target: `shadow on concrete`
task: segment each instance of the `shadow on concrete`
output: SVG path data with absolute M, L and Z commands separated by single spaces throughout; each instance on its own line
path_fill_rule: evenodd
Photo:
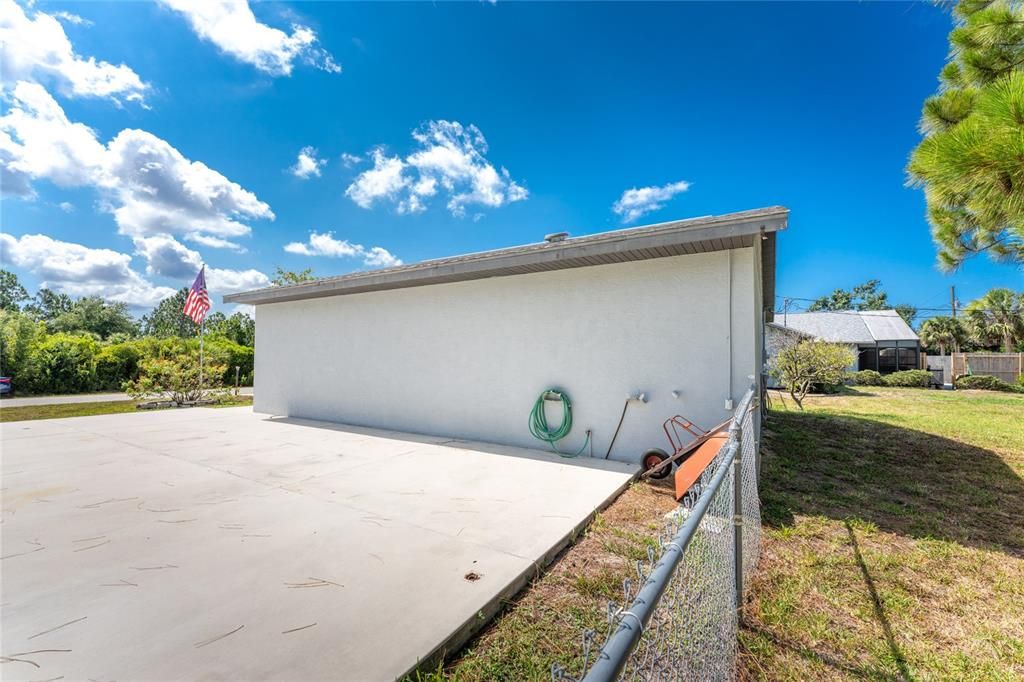
M 914 538 L 934 538 L 1024 557 L 1024 525 L 1019 521 L 1020 501 L 1024 499 L 1024 482 L 997 453 L 950 439 L 865 418 L 824 414 L 774 411 L 766 426 L 763 455 L 762 506 L 764 523 L 774 527 L 792 525 L 794 515 L 819 515 L 842 521 L 854 518 L 872 522 L 880 529 Z
M 410 443 L 440 446 L 493 455 L 515 457 L 564 465 L 618 472 L 628 472 L 639 471 L 639 461 L 635 464 L 589 456 L 585 454 L 575 457 L 563 456 L 556 452 L 550 450 L 527 448 L 441 436 L 401 432 L 377 428 L 290 417 L 270 416 L 263 420 L 270 423 L 297 425 L 337 432 Z

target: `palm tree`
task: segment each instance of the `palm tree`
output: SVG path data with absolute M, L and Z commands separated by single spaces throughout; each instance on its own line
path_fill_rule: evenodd
M 1012 352 L 1016 343 L 1024 340 L 1024 294 L 1017 294 L 1006 288 L 994 288 L 978 299 L 969 304 L 965 309 L 968 325 L 972 339 L 981 345 L 996 345 L 1001 342 L 1004 352 Z
M 929 318 L 920 326 L 919 335 L 922 342 L 927 347 L 938 347 L 940 355 L 946 355 L 947 346 L 956 352 L 967 337 L 967 332 L 958 319 L 951 317 L 939 317 Z

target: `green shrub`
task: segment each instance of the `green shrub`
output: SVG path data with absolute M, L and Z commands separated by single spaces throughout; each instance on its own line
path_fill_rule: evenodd
M 910 387 L 929 388 L 931 379 L 931 373 L 925 370 L 908 370 L 897 372 L 884 376 L 883 379 L 885 385 L 895 387 Z
M 860 370 L 849 375 L 851 380 L 854 385 L 865 386 L 879 386 L 886 385 L 883 376 L 878 372 L 874 370 Z
M 82 332 L 49 334 L 45 323 L 26 313 L 12 310 L 0 310 L 0 375 L 11 377 L 14 390 L 20 394 L 71 393 L 95 390 L 122 390 L 126 382 L 135 382 L 139 379 L 140 365 L 145 359 L 159 359 L 177 362 L 183 367 L 193 362 L 198 367 L 199 338 L 164 337 L 130 338 L 127 333 L 113 332 L 105 342 L 100 342 L 92 332 Z M 212 384 L 235 385 L 235 366 L 239 367 L 240 384 L 251 385 L 255 355 L 251 347 L 238 344 L 223 333 L 209 333 L 205 339 L 205 374 Z
M 235 366 L 238 366 L 242 385 L 247 385 L 246 380 L 251 381 L 254 364 L 254 348 L 237 344 L 221 335 L 209 335 L 204 339 L 203 357 L 206 368 L 218 366 L 216 379 L 227 386 L 233 386 L 235 379 Z M 138 354 L 139 362 L 148 359 L 158 359 L 171 360 L 186 356 L 194 359 L 198 367 L 199 348 L 200 344 L 198 338 L 165 337 L 167 338 L 144 337 L 122 344 L 132 348 Z M 125 379 L 137 379 L 138 371 Z M 212 377 L 211 370 L 207 369 L 206 374 Z
M 1024 389 L 1024 374 L 1020 374 L 1017 379 L 1017 384 L 1020 388 Z
M 129 341 L 105 346 L 101 348 L 96 358 L 96 389 L 101 390 L 122 390 L 122 385 L 127 381 L 136 379 L 138 375 L 139 363 L 142 357 L 142 351 L 138 343 Z
M 199 365 L 199 354 L 197 348 L 188 348 L 183 352 L 163 357 L 152 357 L 144 358 L 140 361 L 138 378 L 125 383 L 125 390 L 135 399 L 157 398 L 182 403 L 211 398 L 215 399 L 224 393 L 223 384 L 221 378 L 225 372 L 225 365 L 205 359 L 201 375 Z
M 225 386 L 233 386 L 235 381 L 235 367 L 239 366 L 240 384 L 247 385 L 246 378 L 250 384 L 254 365 L 254 348 L 238 344 L 222 336 L 213 336 L 206 339 L 205 346 L 207 356 L 212 358 L 219 364 L 223 364 L 226 368 L 221 379 Z
M 983 375 L 967 375 L 956 378 L 955 387 L 958 389 L 976 389 L 1009 392 L 1024 392 L 1024 387 L 1016 386 L 993 376 Z
M 38 347 L 37 358 L 40 385 L 39 390 L 56 393 L 76 393 L 92 390 L 96 379 L 96 357 L 99 351 L 99 345 L 96 340 L 88 336 L 61 334 L 54 334 L 45 339 Z
M 0 310 L 0 375 L 11 377 L 14 391 L 21 393 L 30 393 L 41 390 L 37 353 L 39 344 L 46 338 L 45 324 L 17 311 Z

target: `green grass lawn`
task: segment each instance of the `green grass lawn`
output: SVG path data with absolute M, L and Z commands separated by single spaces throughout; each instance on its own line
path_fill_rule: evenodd
M 121 413 L 144 413 L 145 411 L 137 409 L 135 401 L 127 400 L 79 403 L 69 403 L 49 405 L 35 405 L 11 407 L 5 407 L 0 403 L 0 423 L 5 422 L 112 414 Z M 230 401 L 213 406 L 216 407 L 226 407 L 248 405 L 252 403 L 252 396 L 240 396 Z
M 789 399 L 773 393 L 773 411 L 764 435 L 762 495 L 764 549 L 741 634 L 740 677 L 746 679 L 908 679 L 1003 680 L 1024 678 L 1024 417 L 1024 396 L 976 391 L 954 392 L 866 387 L 840 395 L 812 397 L 800 413 Z

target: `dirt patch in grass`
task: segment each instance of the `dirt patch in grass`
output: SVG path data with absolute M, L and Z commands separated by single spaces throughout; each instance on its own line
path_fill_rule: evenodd
M 762 456 L 763 551 L 742 631 L 739 672 L 742 679 L 947 679 L 1000 680 L 1024 678 L 1024 525 L 1019 518 L 1024 492 L 1024 396 L 996 396 L 982 392 L 946 392 L 872 387 L 869 391 L 809 399 L 806 412 L 787 410 L 780 400 L 765 427 Z
M 623 602 L 623 580 L 636 578 L 635 563 L 638 558 L 647 558 L 647 547 L 655 547 L 666 514 L 676 507 L 671 487 L 664 482 L 634 484 L 598 516 L 584 533 L 553 562 L 546 572 L 506 606 L 502 614 L 445 666 L 431 673 L 420 673 L 415 679 L 437 681 L 550 680 L 551 664 L 558 663 L 578 676 L 582 671 L 582 634 L 590 627 L 604 633 L 608 600 Z

